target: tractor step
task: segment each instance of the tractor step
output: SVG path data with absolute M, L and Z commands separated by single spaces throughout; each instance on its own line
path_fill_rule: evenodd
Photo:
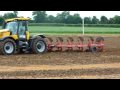
M 28 42 L 19 41 L 19 46 L 22 48 L 28 47 L 29 43 L 28 45 Z

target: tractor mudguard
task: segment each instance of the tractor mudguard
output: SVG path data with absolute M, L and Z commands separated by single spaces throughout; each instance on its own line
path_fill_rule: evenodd
M 47 38 L 43 35 L 37 35 L 44 39 L 45 38 Z
M 44 39 L 47 38 L 43 35 L 37 35 L 35 36 L 31 36 L 31 39 L 36 39 L 34 38 L 40 37 Z
M 9 38 L 14 40 L 15 39 L 9 36 L 6 37 L 2 38 L 1 37 L 0 42 L 5 40 L 5 39 Z

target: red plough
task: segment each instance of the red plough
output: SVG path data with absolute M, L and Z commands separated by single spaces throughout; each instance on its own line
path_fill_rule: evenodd
M 79 49 L 76 51 L 82 51 L 83 53 L 83 51 L 98 52 L 102 52 L 104 47 L 104 43 L 103 45 L 104 41 L 104 38 L 102 37 L 97 37 L 95 41 L 93 37 L 89 37 L 88 42 L 87 44 L 84 44 L 84 38 L 82 37 L 77 37 L 77 42 L 74 42 L 74 39 L 72 37 L 68 37 L 66 40 L 66 41 L 65 43 L 62 37 L 58 37 L 56 38 L 56 42 L 53 42 L 53 39 L 49 37 L 47 39 L 48 51 L 53 51 L 54 47 L 55 49 L 56 47 L 57 51 L 63 51 L 63 48 L 66 48 L 67 51 L 75 50 L 73 49 L 75 48 Z M 84 51 L 84 47 L 87 47 L 86 51 L 85 49 Z

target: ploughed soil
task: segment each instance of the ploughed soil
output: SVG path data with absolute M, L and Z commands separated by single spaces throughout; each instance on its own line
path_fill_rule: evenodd
M 78 48 L 74 48 L 74 51 L 65 51 L 65 47 L 63 52 L 49 52 L 42 54 L 27 54 L 29 53 L 23 54 L 18 54 L 9 56 L 1 55 L 0 56 L 0 78 L 3 79 L 5 78 L 10 79 L 8 78 L 17 79 L 17 78 L 24 79 L 22 78 L 29 79 L 40 79 L 38 78 L 42 79 L 46 78 L 49 79 L 88 79 L 102 79 L 106 78 L 108 79 L 112 79 L 117 78 L 115 79 L 120 79 L 120 36 L 112 36 L 108 35 L 110 36 L 103 36 L 105 41 L 104 42 L 105 46 L 104 47 L 104 51 L 102 52 L 98 52 L 94 53 L 90 52 L 80 52 L 75 50 Z M 60 36 L 64 38 L 64 43 L 66 43 L 66 38 L 70 36 Z M 87 44 L 87 41 L 88 37 L 86 36 L 84 37 L 85 41 L 84 44 Z M 55 42 L 56 36 L 49 36 L 52 37 Z M 72 36 L 75 40 L 77 40 L 77 36 Z M 93 37 L 96 38 L 96 36 Z M 76 43 L 77 41 L 75 41 L 75 42 Z M 85 47 L 84 50 L 86 49 Z

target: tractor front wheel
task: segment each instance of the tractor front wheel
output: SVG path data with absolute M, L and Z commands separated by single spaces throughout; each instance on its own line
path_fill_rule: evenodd
M 7 38 L 9 39 L 5 39 L 5 40 L 0 42 L 0 54 L 9 55 L 15 54 L 16 50 L 16 44 L 14 40 Z

